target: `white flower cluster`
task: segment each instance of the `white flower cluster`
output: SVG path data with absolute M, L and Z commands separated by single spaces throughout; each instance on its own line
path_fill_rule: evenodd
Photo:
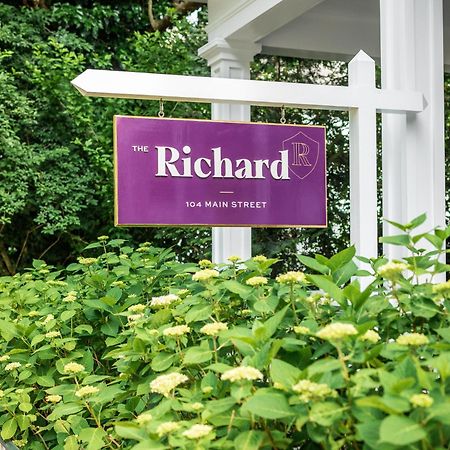
M 252 260 L 256 262 L 261 263 L 267 261 L 267 257 L 263 255 L 257 255 L 253 257 Z
M 17 369 L 21 367 L 23 365 L 19 362 L 11 362 L 5 366 L 5 370 L 8 371 L 16 370 Z
M 319 400 L 323 399 L 327 397 L 336 397 L 337 395 L 336 391 L 332 389 L 326 384 L 321 384 L 312 382 L 309 380 L 301 380 L 292 387 L 293 391 L 299 394 L 301 402 L 309 402 L 315 400 Z
M 94 386 L 88 385 L 82 387 L 75 392 L 75 394 L 78 398 L 82 398 L 88 396 L 96 394 L 99 392 L 99 388 Z
M 76 301 L 77 297 L 77 292 L 75 291 L 69 291 L 66 296 L 63 298 L 63 302 L 70 303 Z
M 171 391 L 184 382 L 188 381 L 188 377 L 182 374 L 175 372 L 173 372 L 168 374 L 160 376 L 156 378 L 150 383 L 150 387 L 152 392 L 161 394 L 168 398 Z
M 333 323 L 326 326 L 317 332 L 316 336 L 322 339 L 332 341 L 344 339 L 350 336 L 355 335 L 358 333 L 356 329 L 352 324 L 340 323 Z
M 246 284 L 253 287 L 256 286 L 266 285 L 268 283 L 268 279 L 266 277 L 260 276 L 255 276 L 246 280 Z
M 181 434 L 189 439 L 200 439 L 206 436 L 212 432 L 213 428 L 212 426 L 200 424 L 196 424 Z
M 427 408 L 433 405 L 433 399 L 430 395 L 421 393 L 422 394 L 416 394 L 412 396 L 411 396 L 410 400 L 411 404 L 415 407 L 420 407 Z
M 393 281 L 398 280 L 403 272 L 408 269 L 407 265 L 403 263 L 390 262 L 383 265 L 378 268 L 377 273 L 382 277 L 388 280 Z
M 177 301 L 180 300 L 179 296 L 178 296 L 174 294 L 168 294 L 168 295 L 156 297 L 153 297 L 150 303 L 151 306 L 157 308 L 168 306 Z
M 58 331 L 50 331 L 45 334 L 45 337 L 50 339 L 61 336 L 61 333 Z
M 263 378 L 263 374 L 257 369 L 250 366 L 239 366 L 241 367 L 234 368 L 226 371 L 222 374 L 221 379 L 225 381 L 226 380 L 233 382 L 244 380 L 255 380 Z
M 177 325 L 179 326 L 170 327 L 163 330 L 163 335 L 166 336 L 170 337 L 175 336 L 181 336 L 186 334 L 190 332 L 192 330 L 186 325 Z
M 140 313 L 142 314 L 132 314 L 127 317 L 128 323 L 133 323 L 143 318 L 144 316 L 144 314 Z
M 129 311 L 133 313 L 141 313 L 146 309 L 146 305 L 142 304 L 134 304 L 136 305 L 132 305 L 128 308 L 128 312 Z
M 363 341 L 367 341 L 375 344 L 376 343 L 381 339 L 379 334 L 374 330 L 368 330 L 359 338 Z
M 43 324 L 47 324 L 48 323 L 52 320 L 54 320 L 54 318 L 53 314 L 48 314 L 44 320 L 43 319 Z
M 74 362 L 70 362 L 65 365 L 63 369 L 65 373 L 74 374 L 82 372 L 85 370 L 85 366 L 81 364 Z
M 306 277 L 304 273 L 299 271 L 290 271 L 286 273 L 279 275 L 276 279 L 277 282 L 281 284 L 305 283 L 306 281 Z
M 151 422 L 153 419 L 152 415 L 148 412 L 145 412 L 138 415 L 135 420 L 139 425 L 144 426 Z
M 192 277 L 193 282 L 194 281 L 208 281 L 212 279 L 212 278 L 216 278 L 219 277 L 219 273 L 217 270 L 211 269 L 205 269 L 203 270 L 197 271 Z
M 212 266 L 212 262 L 210 260 L 204 259 L 202 260 L 200 260 L 199 263 L 198 263 L 201 268 L 210 268 Z
M 241 258 L 239 256 L 233 255 L 227 258 L 228 260 L 229 261 L 234 264 L 241 260 Z
M 308 335 L 311 332 L 309 328 L 304 326 L 294 326 L 293 329 L 296 334 L 304 335 Z
M 79 264 L 88 266 L 93 264 L 97 263 L 98 259 L 96 258 L 89 258 L 79 257 L 78 260 Z
M 62 400 L 62 396 L 58 395 L 49 395 L 45 397 L 45 400 L 50 403 L 58 403 Z
M 433 293 L 435 293 L 442 296 L 446 296 L 450 295 L 450 280 L 445 282 L 433 285 L 432 289 Z
M 204 325 L 200 330 L 200 332 L 210 336 L 214 336 L 218 334 L 221 331 L 227 330 L 228 328 L 227 324 L 222 322 L 214 322 Z
M 419 333 L 404 333 L 397 338 L 396 341 L 399 345 L 408 346 L 419 346 L 423 345 L 428 344 L 429 341 L 426 335 Z
M 164 422 L 162 423 L 158 426 L 156 431 L 159 437 L 163 437 L 163 436 L 178 430 L 179 429 L 181 425 L 177 422 L 170 421 L 168 422 Z

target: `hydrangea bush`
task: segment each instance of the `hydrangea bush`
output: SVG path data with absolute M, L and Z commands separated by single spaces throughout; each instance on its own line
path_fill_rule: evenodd
M 257 256 L 246 262 L 232 256 L 228 264 L 214 265 L 206 260 L 190 264 L 177 262 L 170 250 L 156 249 L 145 243 L 135 250 L 121 240 L 110 240 L 105 236 L 87 247 L 82 258 L 60 271 L 38 260 L 26 273 L 0 279 L 0 436 L 26 449 L 196 449 L 436 449 L 448 448 L 450 437 L 450 338 L 449 311 L 450 282 L 435 283 L 436 275 L 450 269 L 440 261 L 445 241 L 450 235 L 450 228 L 416 236 L 413 230 L 425 220 L 421 216 L 407 225 L 398 225 L 401 234 L 383 240 L 393 245 L 404 245 L 406 257 L 401 261 L 357 258 L 351 247 L 330 258 L 298 256 L 306 270 L 270 276 L 276 260 Z

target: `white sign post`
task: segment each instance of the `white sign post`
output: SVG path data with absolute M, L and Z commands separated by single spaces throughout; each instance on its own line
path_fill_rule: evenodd
M 73 85 L 85 96 L 157 100 L 162 99 L 170 101 L 201 102 L 241 105 L 306 108 L 350 111 L 350 180 L 351 202 L 351 243 L 355 245 L 357 254 L 367 257 L 376 257 L 378 252 L 377 215 L 376 142 L 376 112 L 404 114 L 409 113 L 417 113 L 424 110 L 424 99 L 422 93 L 409 91 L 377 89 L 375 85 L 375 65 L 373 60 L 361 50 L 349 64 L 349 86 L 337 86 L 261 81 L 243 79 L 217 78 L 97 70 L 87 70 L 72 81 Z M 224 250 L 215 262 L 223 262 L 231 253 Z

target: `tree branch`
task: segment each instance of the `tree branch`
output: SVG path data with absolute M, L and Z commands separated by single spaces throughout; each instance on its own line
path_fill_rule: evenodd
M 52 248 L 59 242 L 61 238 L 61 234 L 59 234 L 58 238 L 49 246 L 39 255 L 38 259 L 42 259 L 47 252 Z
M 163 31 L 170 27 L 173 23 L 173 17 L 167 15 L 160 19 L 156 19 L 153 12 L 153 0 L 147 0 L 147 5 L 149 21 L 153 31 Z M 189 0 L 173 0 L 173 5 L 177 12 L 181 15 L 186 15 L 190 12 L 205 4 L 201 2 Z
M 46 1 L 44 0 L 23 0 L 24 7 L 25 6 L 26 6 L 34 8 L 43 8 L 47 9 Z
M 31 234 L 38 229 L 42 227 L 42 225 L 37 225 L 37 226 L 33 228 L 30 230 L 28 230 L 24 241 L 22 245 L 21 250 L 18 257 L 15 266 L 15 270 L 18 267 L 21 259 L 26 250 L 26 245 L 27 245 L 30 234 Z
M 15 273 L 14 266 L 11 260 L 5 247 L 4 241 L 0 241 L 0 255 L 2 259 L 3 263 L 7 270 L 10 275 L 14 275 Z

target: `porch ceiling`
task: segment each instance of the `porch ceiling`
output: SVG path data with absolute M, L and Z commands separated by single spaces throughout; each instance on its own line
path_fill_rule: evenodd
M 226 0 L 209 0 L 210 21 L 209 32 L 211 37 L 246 40 L 262 44 L 262 53 L 288 56 L 349 61 L 361 48 L 378 61 L 380 57 L 380 27 L 379 0 Z M 446 71 L 450 73 L 450 1 L 444 0 L 444 58 Z

